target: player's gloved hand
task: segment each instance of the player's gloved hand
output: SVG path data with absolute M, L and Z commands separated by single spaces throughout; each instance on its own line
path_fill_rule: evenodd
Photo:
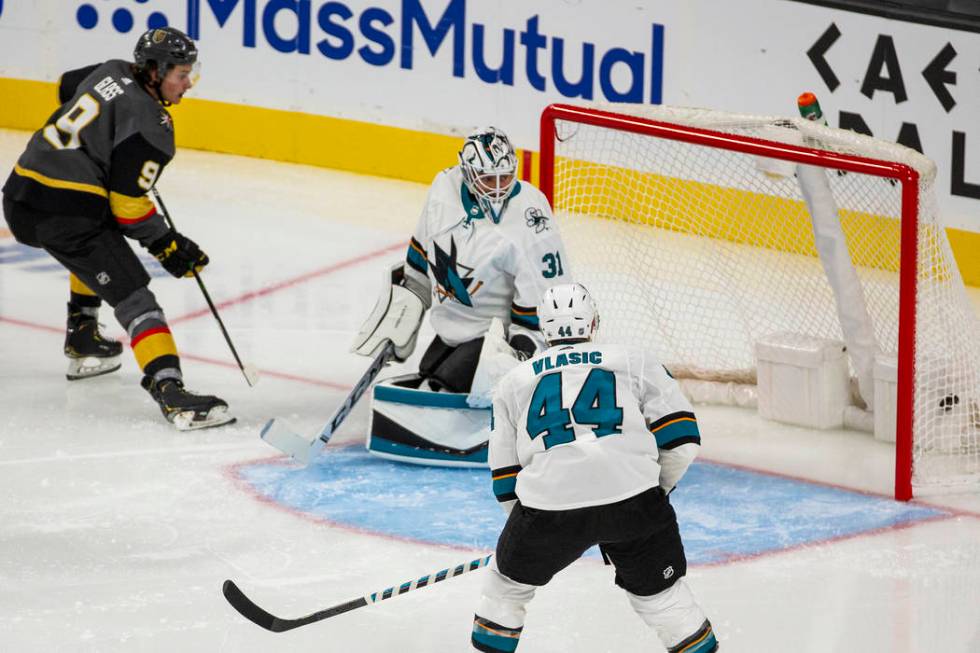
M 193 276 L 193 272 L 199 271 L 209 263 L 209 257 L 200 249 L 196 243 L 175 231 L 172 231 L 151 243 L 147 248 L 168 272 L 175 277 L 188 277 Z
M 509 343 L 512 348 L 518 360 L 523 361 L 533 357 L 536 352 L 536 346 L 531 338 L 523 334 L 515 334 L 510 339 Z

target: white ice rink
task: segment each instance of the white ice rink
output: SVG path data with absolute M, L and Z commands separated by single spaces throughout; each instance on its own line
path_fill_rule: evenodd
M 235 475 L 235 466 L 275 455 L 257 434 L 268 417 L 282 415 L 305 432 L 315 432 L 364 369 L 365 361 L 346 352 L 352 335 L 374 303 L 383 269 L 402 254 L 428 188 L 422 185 L 203 152 L 180 151 L 158 186 L 179 229 L 202 245 L 213 260 L 203 276 L 242 357 L 258 367 L 263 378 L 255 389 L 247 388 L 194 282 L 159 275 L 151 284 L 174 329 L 189 388 L 226 398 L 239 421 L 234 426 L 192 433 L 175 432 L 138 384 L 139 371 L 127 350 L 121 372 L 82 382 L 67 383 L 62 347 L 68 276 L 45 257 L 25 258 L 1 224 L 0 283 L 0 652 L 310 652 L 345 651 L 454 652 L 467 650 L 482 571 L 290 632 L 270 634 L 241 618 L 220 595 L 223 579 L 232 578 L 259 603 L 278 615 L 295 617 L 480 556 L 489 551 L 430 544 L 371 533 L 304 516 L 261 498 Z M 709 615 L 725 653 L 810 652 L 972 653 L 980 650 L 980 494 L 932 498 L 921 503 L 951 508 L 943 517 L 689 569 L 688 581 Z M 764 423 L 737 409 L 700 409 L 704 458 L 889 496 L 894 452 L 868 435 L 840 432 L 817 433 Z M 520 652 L 636 653 L 662 650 L 653 633 L 635 616 L 606 566 L 584 559 L 559 575 L 531 604 Z M 5 177 L 30 134 L 0 130 L 0 173 Z M 338 446 L 362 440 L 367 416 L 362 404 L 336 436 Z M 123 335 L 107 306 L 101 315 L 110 336 Z M 750 492 L 731 501 L 753 502 Z

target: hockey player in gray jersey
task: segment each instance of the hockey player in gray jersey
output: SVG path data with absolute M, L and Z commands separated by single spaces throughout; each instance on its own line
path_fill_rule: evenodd
M 114 60 L 65 73 L 59 85 L 60 106 L 30 140 L 3 187 L 3 211 L 10 230 L 19 242 L 46 250 L 71 272 L 65 352 L 69 359 L 68 379 L 74 380 L 118 370 L 121 344 L 101 337 L 96 316 L 103 299 L 112 307 L 119 322 L 127 331 L 135 357 L 144 375 L 142 383 L 167 419 L 181 429 L 203 428 L 232 422 L 225 402 L 213 396 L 193 394 L 184 388 L 176 346 L 162 311 L 148 285 L 150 278 L 125 238 L 139 241 L 174 277 L 190 277 L 210 260 L 192 240 L 170 229 L 146 194 L 175 153 L 173 122 L 165 107 L 179 103 L 194 82 L 198 65 L 196 45 L 179 30 L 169 27 L 147 30 L 137 41 L 133 62 Z
M 516 178 L 517 158 L 508 137 L 497 128 L 479 128 L 467 137 L 459 153 L 459 164 L 439 173 L 432 184 L 416 228 L 409 242 L 406 259 L 392 271 L 392 286 L 363 327 L 354 345 L 354 351 L 371 357 L 389 339 L 395 344 L 397 359 L 404 360 L 413 352 L 422 315 L 428 308 L 436 336 L 421 358 L 419 372 L 432 388 L 464 393 L 470 390 L 484 339 L 494 317 L 504 323 L 508 342 L 524 358 L 543 346 L 534 309 L 544 289 L 571 279 L 567 256 L 547 199 L 537 188 Z
M 510 515 L 499 539 L 473 624 L 472 645 L 478 650 L 490 653 L 515 652 L 524 625 L 526 606 L 538 588 L 596 544 L 616 570 L 615 583 L 625 590 L 633 608 L 656 633 L 670 653 L 709 653 L 719 647 L 711 626 L 684 581 L 686 561 L 674 511 L 667 498 L 697 454 L 701 439 L 692 407 L 663 366 L 650 353 L 592 342 L 599 320 L 590 294 L 578 283 L 549 288 L 537 309 L 540 327 L 549 348 L 511 370 L 498 384 L 493 399 L 494 420 L 489 453 L 494 494 Z

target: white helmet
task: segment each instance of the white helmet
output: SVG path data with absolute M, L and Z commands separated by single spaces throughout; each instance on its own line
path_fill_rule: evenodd
M 598 310 L 588 290 L 579 283 L 555 285 L 546 291 L 537 309 L 539 326 L 544 338 L 549 344 L 566 340 L 592 340 L 598 328 L 599 320 Z
M 484 127 L 472 132 L 466 139 L 458 155 L 465 184 L 469 190 L 476 198 L 481 208 L 495 223 L 499 222 L 504 206 L 516 182 L 517 159 L 514 149 L 506 135 L 495 127 Z

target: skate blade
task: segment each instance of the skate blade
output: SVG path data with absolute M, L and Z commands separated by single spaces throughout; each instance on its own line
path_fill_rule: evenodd
M 71 381 L 84 379 L 111 373 L 121 368 L 121 356 L 102 358 L 93 357 L 70 358 L 66 378 Z
M 199 430 L 221 426 L 233 423 L 237 420 L 235 417 L 228 414 L 226 407 L 220 406 L 211 409 L 207 415 L 198 417 L 195 411 L 185 411 L 177 413 L 172 417 L 171 422 L 178 430 L 183 431 Z

